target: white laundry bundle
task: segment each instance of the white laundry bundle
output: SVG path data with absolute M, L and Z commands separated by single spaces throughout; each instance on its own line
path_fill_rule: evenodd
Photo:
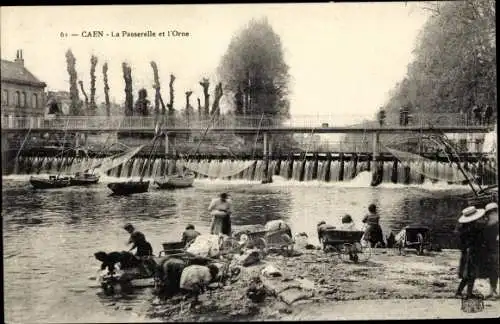
M 187 249 L 186 251 L 193 254 L 205 257 L 214 257 L 219 255 L 220 249 L 219 247 L 220 243 L 220 239 L 218 235 L 207 234 L 203 234 L 196 237 L 195 239 Z
M 209 268 L 205 266 L 197 265 L 191 265 L 183 269 L 180 280 L 180 288 L 182 289 L 195 291 L 200 288 L 208 285 L 212 279 Z
M 282 220 L 274 220 L 267 222 L 265 225 L 265 231 L 269 231 L 284 230 L 289 229 L 289 226 Z

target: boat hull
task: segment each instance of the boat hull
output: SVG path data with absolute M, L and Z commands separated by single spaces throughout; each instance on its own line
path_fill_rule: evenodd
M 194 177 L 178 178 L 172 178 L 166 177 L 168 178 L 159 179 L 155 180 L 155 184 L 157 185 L 159 189 L 170 189 L 185 188 L 192 187 L 194 182 Z
M 111 189 L 115 195 L 128 195 L 136 193 L 143 193 L 148 191 L 149 187 L 149 181 L 130 181 L 128 182 L 120 182 L 110 183 L 107 185 L 109 189 Z
M 65 177 L 63 178 L 50 179 L 30 177 L 30 184 L 36 189 L 45 189 L 62 188 L 67 187 L 71 185 L 70 180 L 70 179 Z
M 88 185 L 97 184 L 100 178 L 99 176 L 91 175 L 90 175 L 86 177 L 80 177 L 74 176 L 76 177 L 71 177 L 70 182 L 72 186 L 84 186 Z

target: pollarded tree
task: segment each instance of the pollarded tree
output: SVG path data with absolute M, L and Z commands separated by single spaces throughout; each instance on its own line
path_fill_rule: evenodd
M 284 55 L 280 37 L 274 31 L 265 17 L 260 20 L 251 20 L 246 27 L 233 37 L 225 54 L 222 59 L 218 69 L 220 79 L 224 85 L 229 98 L 237 98 L 236 94 L 243 92 L 243 100 L 236 100 L 235 106 L 244 105 L 234 111 L 239 115 L 253 116 L 270 115 L 284 119 L 289 117 L 288 85 L 289 81 L 288 67 L 284 59 Z

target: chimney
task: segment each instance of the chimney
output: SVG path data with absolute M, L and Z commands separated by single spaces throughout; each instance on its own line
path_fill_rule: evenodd
M 23 66 L 24 66 L 24 62 L 22 50 L 17 50 L 17 52 L 15 62 Z

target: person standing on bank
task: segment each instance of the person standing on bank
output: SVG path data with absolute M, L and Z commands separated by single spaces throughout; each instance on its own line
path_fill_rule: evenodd
M 133 249 L 137 249 L 135 255 L 139 257 L 148 256 L 153 256 L 153 250 L 151 245 L 146 239 L 143 233 L 135 230 L 134 226 L 129 223 L 124 226 L 124 229 L 130 234 L 130 238 L 127 244 L 133 244 L 129 251 L 132 251 Z
M 489 252 L 485 243 L 484 230 L 488 220 L 484 209 L 477 209 L 473 206 L 469 206 L 463 210 L 458 222 L 459 222 L 458 233 L 459 231 L 461 256 L 460 258 L 458 275 L 461 281 L 455 294 L 456 297 L 461 297 L 463 289 L 467 287 L 466 294 L 467 298 L 472 297 L 475 280 L 479 278 L 490 278 L 488 263 L 488 256 Z
M 369 242 L 371 247 L 385 247 L 384 239 L 382 230 L 379 224 L 380 217 L 378 213 L 377 214 L 377 209 L 375 204 L 370 204 L 368 208 L 369 213 L 363 218 L 362 222 L 366 224 L 365 232 L 363 236 L 363 240 Z
M 222 193 L 219 198 L 214 198 L 209 205 L 208 210 L 212 214 L 211 234 L 223 234 L 231 236 L 231 222 L 232 206 L 231 202 L 227 193 Z
M 485 206 L 485 227 L 483 231 L 483 237 L 485 241 L 486 254 L 485 271 L 488 277 L 490 286 L 490 290 L 487 298 L 497 298 L 498 296 L 497 290 L 499 274 L 499 231 L 498 208 L 497 203 L 491 203 Z

